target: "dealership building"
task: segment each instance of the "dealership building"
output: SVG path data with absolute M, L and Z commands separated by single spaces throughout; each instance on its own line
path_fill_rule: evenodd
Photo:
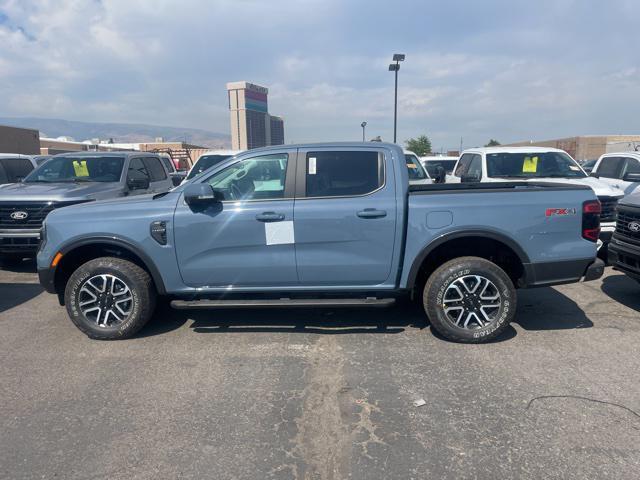
M 229 102 L 232 149 L 237 150 L 244 150 L 272 145 L 279 145 L 284 144 L 284 122 L 281 117 L 273 116 L 268 113 L 268 88 L 247 82 L 246 81 L 227 83 L 228 98 Z
M 640 151 L 640 135 L 585 135 L 551 140 L 518 142 L 505 145 L 506 146 L 535 146 L 556 148 L 564 150 L 577 160 L 587 160 L 596 159 L 606 153 L 611 153 L 623 151 L 632 151 L 636 150 L 636 145 Z

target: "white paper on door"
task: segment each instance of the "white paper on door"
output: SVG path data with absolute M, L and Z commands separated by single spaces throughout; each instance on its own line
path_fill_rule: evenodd
M 295 243 L 294 238 L 294 230 L 293 221 L 283 221 L 279 222 L 265 223 L 265 227 L 266 245 L 292 244 Z

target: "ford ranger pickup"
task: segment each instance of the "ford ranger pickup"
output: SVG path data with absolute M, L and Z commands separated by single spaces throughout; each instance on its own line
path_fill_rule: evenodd
M 84 204 L 53 210 L 44 223 L 37 261 L 40 281 L 47 291 L 56 294 L 75 325 L 92 339 L 130 338 L 152 317 L 157 295 L 170 296 L 173 308 L 286 307 L 290 306 L 385 307 L 402 297 L 413 297 L 422 303 L 433 328 L 449 339 L 462 342 L 481 342 L 493 339 L 505 329 L 516 313 L 516 288 L 537 287 L 595 279 L 602 275 L 604 266 L 596 257 L 600 204 L 589 186 L 523 182 L 410 185 L 406 160 L 400 146 L 382 143 L 330 143 L 270 147 L 248 151 L 227 159 L 170 192 Z

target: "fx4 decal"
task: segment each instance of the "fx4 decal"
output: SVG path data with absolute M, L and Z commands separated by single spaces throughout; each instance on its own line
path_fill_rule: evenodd
M 561 216 L 576 215 L 576 209 L 574 208 L 548 208 L 547 207 L 545 216 L 548 217 L 557 216 Z

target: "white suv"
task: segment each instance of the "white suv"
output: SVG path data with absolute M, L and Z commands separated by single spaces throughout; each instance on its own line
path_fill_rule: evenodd
M 32 156 L 19 154 L 0 154 L 0 185 L 20 182 L 23 179 L 33 170 L 38 166 L 36 159 Z
M 621 190 L 624 195 L 628 195 L 640 192 L 640 152 L 622 152 L 620 153 L 609 153 L 601 156 L 594 166 L 591 175 L 614 188 Z

